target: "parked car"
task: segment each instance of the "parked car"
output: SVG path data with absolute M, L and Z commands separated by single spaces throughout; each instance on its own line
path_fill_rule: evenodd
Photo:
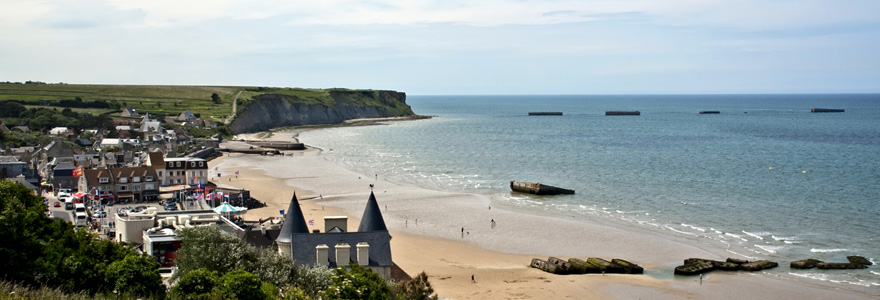
M 53 204 L 54 207 L 61 207 L 61 205 L 59 201 L 55 201 Z

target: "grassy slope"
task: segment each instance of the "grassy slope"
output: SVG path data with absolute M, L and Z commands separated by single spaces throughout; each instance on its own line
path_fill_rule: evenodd
M 297 101 L 307 104 L 335 105 L 328 89 L 279 88 L 205 86 L 158 86 L 136 85 L 94 85 L 54 84 L 0 84 L 0 100 L 72 100 L 76 97 L 80 97 L 86 102 L 100 100 L 119 103 L 123 107 L 135 107 L 140 113 L 150 113 L 168 116 L 175 116 L 185 109 L 201 114 L 203 118 L 221 121 L 220 116 L 231 115 L 232 101 L 238 92 L 242 92 L 238 105 L 239 112 L 256 96 L 263 94 L 282 94 L 295 97 Z M 350 97 L 359 105 L 381 105 L 378 100 L 367 97 Z M 222 97 L 222 104 L 214 104 L 211 99 L 212 93 L 216 93 Z M 88 111 L 94 113 L 101 113 L 111 111 L 106 109 L 73 109 L 77 111 Z M 377 92 L 368 90 L 357 90 L 361 93 L 368 94 Z M 350 91 L 342 89 L 334 89 L 338 91 Z

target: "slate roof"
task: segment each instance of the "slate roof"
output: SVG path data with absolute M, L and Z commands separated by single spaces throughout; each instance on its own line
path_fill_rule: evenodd
M 372 191 L 368 200 L 362 217 L 361 222 L 358 228 L 358 232 L 383 231 L 388 231 L 386 226 L 378 204 L 376 199 Z
M 294 196 L 279 237 L 276 242 L 289 242 L 293 260 L 297 265 L 314 266 L 316 262 L 316 246 L 325 244 L 328 248 L 328 258 L 330 268 L 347 265 L 351 262 L 336 262 L 335 248 L 336 244 L 349 244 L 351 260 L 357 260 L 357 244 L 362 243 L 369 243 L 369 266 L 393 266 L 390 244 L 391 237 L 386 227 L 375 197 L 371 192 L 358 232 L 338 232 L 334 230 L 324 233 L 308 233 L 304 218 L 298 202 Z M 293 224 L 288 227 L 288 220 L 293 220 Z M 297 232 L 294 232 L 294 228 L 298 228 Z
M 324 244 L 329 247 L 328 257 L 331 268 L 348 265 L 351 262 L 336 262 L 335 245 L 342 243 L 350 245 L 350 256 L 352 260 L 357 260 L 357 244 L 365 242 L 369 244 L 369 266 L 393 266 L 390 244 L 391 235 L 386 231 L 375 231 L 373 232 L 322 233 L 314 234 L 295 234 L 291 243 L 292 257 L 297 265 L 315 266 L 316 262 L 316 246 Z
M 270 229 L 266 231 L 266 235 L 263 235 L 261 230 L 246 230 L 239 233 L 239 235 L 244 242 L 250 245 L 261 248 L 269 248 L 275 246 L 275 240 L 280 233 L 280 229 Z
M 275 242 L 290 243 L 292 235 L 302 233 L 309 234 L 309 229 L 306 224 L 303 213 L 297 198 L 294 192 L 288 208 L 286 212 L 281 230 Z

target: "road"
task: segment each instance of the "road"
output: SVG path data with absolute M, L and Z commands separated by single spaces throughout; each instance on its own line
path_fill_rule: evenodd
M 229 116 L 228 116 L 224 122 L 225 124 L 229 124 L 231 121 L 235 116 L 237 112 L 237 100 L 242 92 L 243 91 L 239 91 L 236 95 L 233 101 L 232 114 Z

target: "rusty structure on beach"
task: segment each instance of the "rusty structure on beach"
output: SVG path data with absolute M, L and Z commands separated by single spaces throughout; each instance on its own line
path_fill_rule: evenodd
M 535 183 L 515 181 L 511 181 L 510 186 L 511 190 L 517 192 L 533 194 L 538 195 L 550 195 L 569 194 L 573 194 L 576 192 L 574 190 L 566 189 L 543 184 L 539 183 Z

